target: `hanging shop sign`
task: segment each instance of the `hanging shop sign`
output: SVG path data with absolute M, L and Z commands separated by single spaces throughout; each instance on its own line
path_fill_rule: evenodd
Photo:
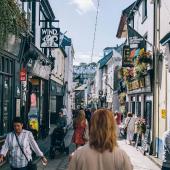
M 128 24 L 128 38 L 131 52 L 132 51 L 135 49 L 142 48 L 146 48 L 146 42 L 142 36 L 135 30 L 130 26 Z
M 20 72 L 20 81 L 26 81 L 26 69 L 22 68 Z
M 139 55 L 140 49 L 146 49 L 146 42 L 142 36 L 130 26 L 128 24 L 128 38 L 129 46 L 125 45 L 123 49 L 123 58 L 122 63 L 123 67 L 133 67 L 134 65 L 134 57 L 137 57 Z
M 123 47 L 123 53 L 122 57 L 123 55 L 122 63 L 122 67 L 128 67 L 133 66 L 133 62 L 131 58 L 129 57 L 130 55 L 130 47 L 126 45 Z
M 41 42 L 40 47 L 43 48 L 59 48 L 60 36 L 60 28 L 41 28 L 41 40 L 40 40 Z

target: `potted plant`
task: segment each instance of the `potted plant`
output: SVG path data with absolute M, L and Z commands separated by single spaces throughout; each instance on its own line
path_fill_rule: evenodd
M 136 124 L 137 124 L 137 132 L 142 135 L 145 134 L 146 130 L 146 124 L 145 119 L 142 118 L 138 120 Z

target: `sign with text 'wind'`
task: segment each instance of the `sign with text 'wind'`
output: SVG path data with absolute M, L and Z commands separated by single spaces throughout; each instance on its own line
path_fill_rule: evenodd
M 60 32 L 60 28 L 41 28 L 41 43 L 40 47 L 43 48 L 59 48 Z

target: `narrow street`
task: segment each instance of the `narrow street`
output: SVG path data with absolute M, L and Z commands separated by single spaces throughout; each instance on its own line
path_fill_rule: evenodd
M 132 170 L 132 167 L 125 153 L 118 149 L 114 156 L 109 151 L 116 145 L 115 136 L 120 132 L 121 136 L 126 136 L 127 143 L 135 145 L 133 146 L 126 144 L 125 138 L 118 140 L 119 147 L 127 153 L 135 170 L 159 170 L 170 169 L 170 80 L 170 43 L 170 0 L 66 0 L 0 0 L 0 124 L 0 170 L 22 170 L 33 169 L 34 163 L 38 165 L 38 170 L 68 170 L 69 156 L 77 147 L 89 142 L 96 152 L 87 146 L 78 153 L 77 159 L 73 160 L 69 170 L 105 170 L 120 169 Z

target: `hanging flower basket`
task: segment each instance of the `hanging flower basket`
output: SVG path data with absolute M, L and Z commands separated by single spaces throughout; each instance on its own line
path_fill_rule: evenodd
M 138 59 L 139 63 L 143 63 L 152 64 L 152 59 L 151 54 L 152 53 L 143 51 L 139 54 Z
M 140 79 L 144 77 L 145 74 L 146 76 L 147 72 L 147 64 L 143 63 L 141 64 L 137 64 L 135 67 L 135 78 Z
M 132 80 L 134 76 L 134 68 L 125 68 L 127 69 L 123 69 L 123 76 L 124 80 L 128 82 Z
M 119 101 L 121 105 L 124 105 L 126 101 L 126 93 L 120 93 L 119 97 Z

